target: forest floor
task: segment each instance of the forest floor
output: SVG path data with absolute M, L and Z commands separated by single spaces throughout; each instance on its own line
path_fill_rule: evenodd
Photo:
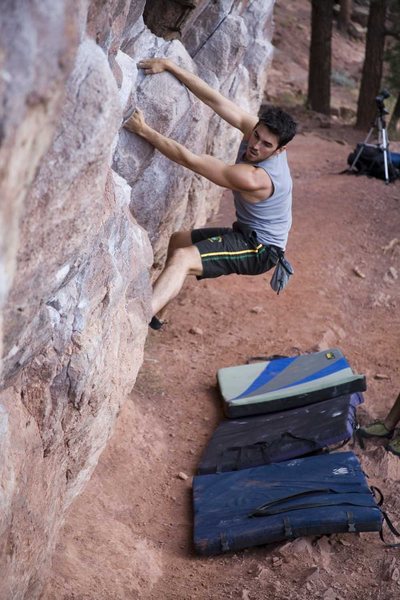
M 284 598 L 336 600 L 391 600 L 400 597 L 400 550 L 387 548 L 375 533 L 347 534 L 306 538 L 209 558 L 195 556 L 192 541 L 191 482 L 203 450 L 223 415 L 216 387 L 216 369 L 243 363 L 252 355 L 291 355 L 339 346 L 356 372 L 366 374 L 368 388 L 357 414 L 361 424 L 385 415 L 400 390 L 400 245 L 392 241 L 400 238 L 400 181 L 386 186 L 383 181 L 343 173 L 348 155 L 366 133 L 355 131 L 346 121 L 355 109 L 354 85 L 333 86 L 333 103 L 339 115 L 330 119 L 306 112 L 301 106 L 306 87 L 309 28 L 309 1 L 276 2 L 274 42 L 278 49 L 271 71 L 267 99 L 280 101 L 292 109 L 300 124 L 300 132 L 290 145 L 289 157 L 294 183 L 294 222 L 286 254 L 296 270 L 286 290 L 279 297 L 268 287 L 271 274 L 246 278 L 233 276 L 207 281 L 188 279 L 178 299 L 169 306 L 167 327 L 160 332 L 149 331 L 144 360 L 134 391 L 123 406 L 112 437 L 86 489 L 70 508 L 56 551 L 51 575 L 42 600 L 279 600 Z M 383 443 L 369 439 L 365 448 L 346 446 L 357 453 L 372 484 L 379 486 L 385 497 L 385 506 L 395 523 L 400 523 L 400 460 L 386 451 Z M 364 44 L 334 34 L 334 67 L 338 80 L 359 80 Z M 230 224 L 233 219 L 232 200 L 227 194 L 213 223 Z

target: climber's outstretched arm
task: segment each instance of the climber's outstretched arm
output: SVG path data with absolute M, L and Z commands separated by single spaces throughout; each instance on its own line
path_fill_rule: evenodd
M 264 171 L 251 165 L 240 164 L 228 165 L 216 158 L 206 154 L 197 155 L 178 142 L 161 134 L 148 125 L 144 120 L 143 113 L 139 110 L 135 110 L 124 126 L 128 130 L 139 135 L 145 139 L 167 157 L 177 163 L 208 179 L 219 186 L 244 193 L 248 202 L 258 202 L 272 193 L 272 184 L 270 179 Z
M 200 78 L 194 74 L 180 67 L 170 60 L 165 58 L 142 59 L 138 64 L 138 68 L 142 68 L 146 75 L 160 73 L 166 71 L 171 73 L 202 101 L 212 108 L 223 119 L 236 128 L 243 132 L 245 137 L 249 137 L 251 133 L 258 121 L 257 117 L 249 113 L 224 96 L 218 91 L 215 90 Z

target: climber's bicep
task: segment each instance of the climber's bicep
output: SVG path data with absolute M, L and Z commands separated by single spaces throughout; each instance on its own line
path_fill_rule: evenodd
M 214 157 L 207 155 L 191 155 L 191 164 L 187 166 L 197 173 L 205 177 L 217 185 L 236 191 L 251 193 L 257 192 L 266 188 L 269 184 L 269 178 L 262 169 L 255 168 L 251 165 L 242 164 L 228 165 L 222 161 Z

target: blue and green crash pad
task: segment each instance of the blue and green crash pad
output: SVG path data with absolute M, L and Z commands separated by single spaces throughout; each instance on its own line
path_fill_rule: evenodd
M 206 447 L 197 470 L 197 474 L 205 474 L 238 470 L 279 462 L 317 452 L 330 446 L 344 443 L 352 437 L 356 424 L 356 407 L 364 401 L 361 392 L 317 402 L 310 405 L 269 414 L 225 420 L 218 426 Z
M 291 357 L 279 358 L 261 362 L 218 369 L 217 378 L 223 402 L 225 414 L 231 418 L 275 412 L 309 404 L 346 394 L 365 391 L 366 385 L 365 375 L 355 374 L 341 351 L 336 348 L 324 351 Z
M 193 484 L 194 526 L 194 544 L 196 552 L 203 555 L 212 555 L 308 535 L 319 535 L 346 532 L 381 531 L 383 515 L 367 482 L 357 457 L 351 452 L 335 452 L 232 472 L 195 476 Z

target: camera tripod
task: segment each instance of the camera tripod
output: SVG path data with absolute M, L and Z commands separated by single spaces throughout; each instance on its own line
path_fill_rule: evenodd
M 381 107 L 378 103 L 378 113 L 372 126 L 363 143 L 360 144 L 360 147 L 352 163 L 349 168 L 350 172 L 356 170 L 355 166 L 363 151 L 367 147 L 377 148 L 383 152 L 384 164 L 385 183 L 390 184 L 389 167 L 392 163 L 389 151 L 389 142 L 387 132 L 385 115 L 389 113 L 383 106 L 383 102 Z M 375 130 L 377 130 L 378 144 L 367 143 Z M 379 100 L 382 97 L 378 96 Z

